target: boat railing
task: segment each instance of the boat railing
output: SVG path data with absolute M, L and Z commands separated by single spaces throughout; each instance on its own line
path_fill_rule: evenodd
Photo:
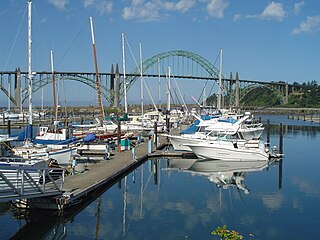
M 61 168 L 37 167 L 31 164 L 30 165 L 17 162 L 8 164 L 5 164 L 5 162 L 0 162 L 0 202 L 16 200 L 27 198 L 45 197 L 48 196 L 59 195 L 61 194 L 65 178 L 65 169 Z

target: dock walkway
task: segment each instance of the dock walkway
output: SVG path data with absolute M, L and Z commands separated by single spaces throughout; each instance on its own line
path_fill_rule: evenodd
M 137 144 L 134 148 L 134 155 L 132 149 L 119 152 L 116 150 L 109 160 L 102 160 L 96 163 L 87 165 L 84 172 L 79 174 L 67 176 L 63 187 L 61 198 L 58 202 L 63 205 L 58 208 L 61 208 L 70 205 L 87 196 L 89 193 L 102 186 L 116 181 L 123 175 L 137 167 L 150 157 L 168 156 L 178 157 L 182 157 L 184 153 L 170 152 L 165 152 L 161 150 L 157 150 L 153 142 L 151 153 L 147 141 Z M 158 149 L 162 148 L 164 145 L 168 144 L 166 137 L 159 136 L 159 140 Z
M 110 160 L 103 160 L 97 163 L 86 166 L 85 172 L 80 174 L 72 175 L 66 177 L 63 189 L 63 196 L 65 199 L 67 204 L 77 200 L 87 194 L 91 191 L 115 179 L 122 174 L 148 158 L 147 149 L 147 143 L 143 143 L 135 147 L 135 151 L 136 159 L 133 158 L 132 150 L 117 152 L 112 156 Z
M 83 172 L 72 175 L 66 176 L 62 190 L 60 195 L 57 197 L 46 199 L 29 199 L 31 208 L 60 209 L 66 209 L 80 202 L 90 196 L 91 193 L 105 187 L 109 184 L 113 184 L 145 161 L 151 157 L 184 157 L 186 153 L 182 152 L 167 151 L 159 150 L 168 144 L 167 138 L 159 135 L 159 141 L 157 150 L 154 143 L 152 141 L 152 149 L 149 148 L 151 144 L 147 141 L 137 144 L 134 148 L 134 154 L 132 149 L 119 152 L 117 149 L 109 160 L 102 160 L 95 163 L 87 163 Z M 179 130 L 173 130 L 173 134 Z

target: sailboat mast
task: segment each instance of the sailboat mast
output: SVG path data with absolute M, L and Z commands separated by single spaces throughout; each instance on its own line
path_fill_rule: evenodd
M 125 36 L 123 32 L 122 35 L 122 55 L 123 71 L 123 76 L 124 92 L 124 101 L 125 109 L 125 113 L 128 113 L 127 106 L 127 88 L 126 79 L 125 62 L 125 52 L 124 48 Z
M 141 82 L 141 107 L 142 117 L 144 113 L 144 99 L 143 86 L 144 82 L 143 80 L 142 65 L 142 51 L 141 42 L 139 42 L 140 56 L 140 66 Z
M 158 57 L 158 91 L 159 105 L 159 109 L 161 109 L 161 86 L 160 71 L 160 60 Z
M 91 33 L 92 39 L 92 43 L 94 55 L 94 59 L 96 75 L 96 85 L 98 97 L 98 101 L 100 113 L 100 120 L 102 124 L 103 122 L 103 110 L 101 98 L 100 86 L 98 73 L 98 69 L 96 53 L 95 41 L 94 37 L 93 24 L 92 17 L 89 18 L 90 20 Z
M 8 82 L 9 95 L 8 98 L 8 110 L 10 113 L 11 109 L 11 77 L 9 77 Z
M 168 75 L 167 90 L 167 109 L 170 113 L 171 108 L 170 110 L 171 106 L 171 101 L 170 94 L 171 88 L 170 90 L 171 86 L 170 79 L 171 78 L 170 74 L 171 76 L 171 68 L 172 67 L 168 66 Z
M 220 50 L 220 62 L 219 77 L 218 92 L 217 107 L 219 111 L 221 108 L 221 102 L 222 86 L 222 47 Z
M 29 98 L 28 96 L 29 104 L 29 124 L 32 125 L 32 63 L 31 59 L 32 55 L 32 48 L 31 29 L 31 14 L 32 0 L 28 0 L 28 90 Z
M 54 68 L 53 56 L 53 52 L 51 49 L 50 53 L 51 67 L 52 74 L 52 78 L 53 94 L 53 116 L 56 116 L 57 114 L 57 110 L 56 93 L 55 83 Z

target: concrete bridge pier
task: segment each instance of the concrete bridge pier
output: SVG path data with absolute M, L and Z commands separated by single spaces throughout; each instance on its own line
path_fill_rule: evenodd
M 15 72 L 15 78 L 14 87 L 15 103 L 15 107 L 20 109 L 20 112 L 22 112 L 21 95 L 21 73 L 20 68 L 17 68 Z

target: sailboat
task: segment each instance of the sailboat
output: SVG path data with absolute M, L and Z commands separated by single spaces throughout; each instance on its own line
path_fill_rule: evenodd
M 53 157 L 58 163 L 62 165 L 69 164 L 71 159 L 76 153 L 76 147 L 61 146 L 57 149 L 53 146 L 49 147 L 44 145 L 38 145 L 33 139 L 33 130 L 32 123 L 33 122 L 32 109 L 32 63 L 31 59 L 32 53 L 31 24 L 31 10 L 32 0 L 28 0 L 28 83 L 29 99 L 28 97 L 29 103 L 29 122 L 26 133 L 26 138 L 23 146 L 18 146 L 13 148 L 12 150 L 14 154 L 20 156 L 31 159 L 43 159 L 48 160 Z
M 72 129 L 61 126 L 59 126 L 59 123 L 57 117 L 57 105 L 56 96 L 55 81 L 53 63 L 53 52 L 51 49 L 50 53 L 51 65 L 52 74 L 53 96 L 53 114 L 55 118 L 55 123 L 51 126 L 41 126 L 40 125 L 38 134 L 33 141 L 33 142 L 37 144 L 52 145 L 65 145 L 76 142 L 77 138 L 73 137 L 72 134 Z

